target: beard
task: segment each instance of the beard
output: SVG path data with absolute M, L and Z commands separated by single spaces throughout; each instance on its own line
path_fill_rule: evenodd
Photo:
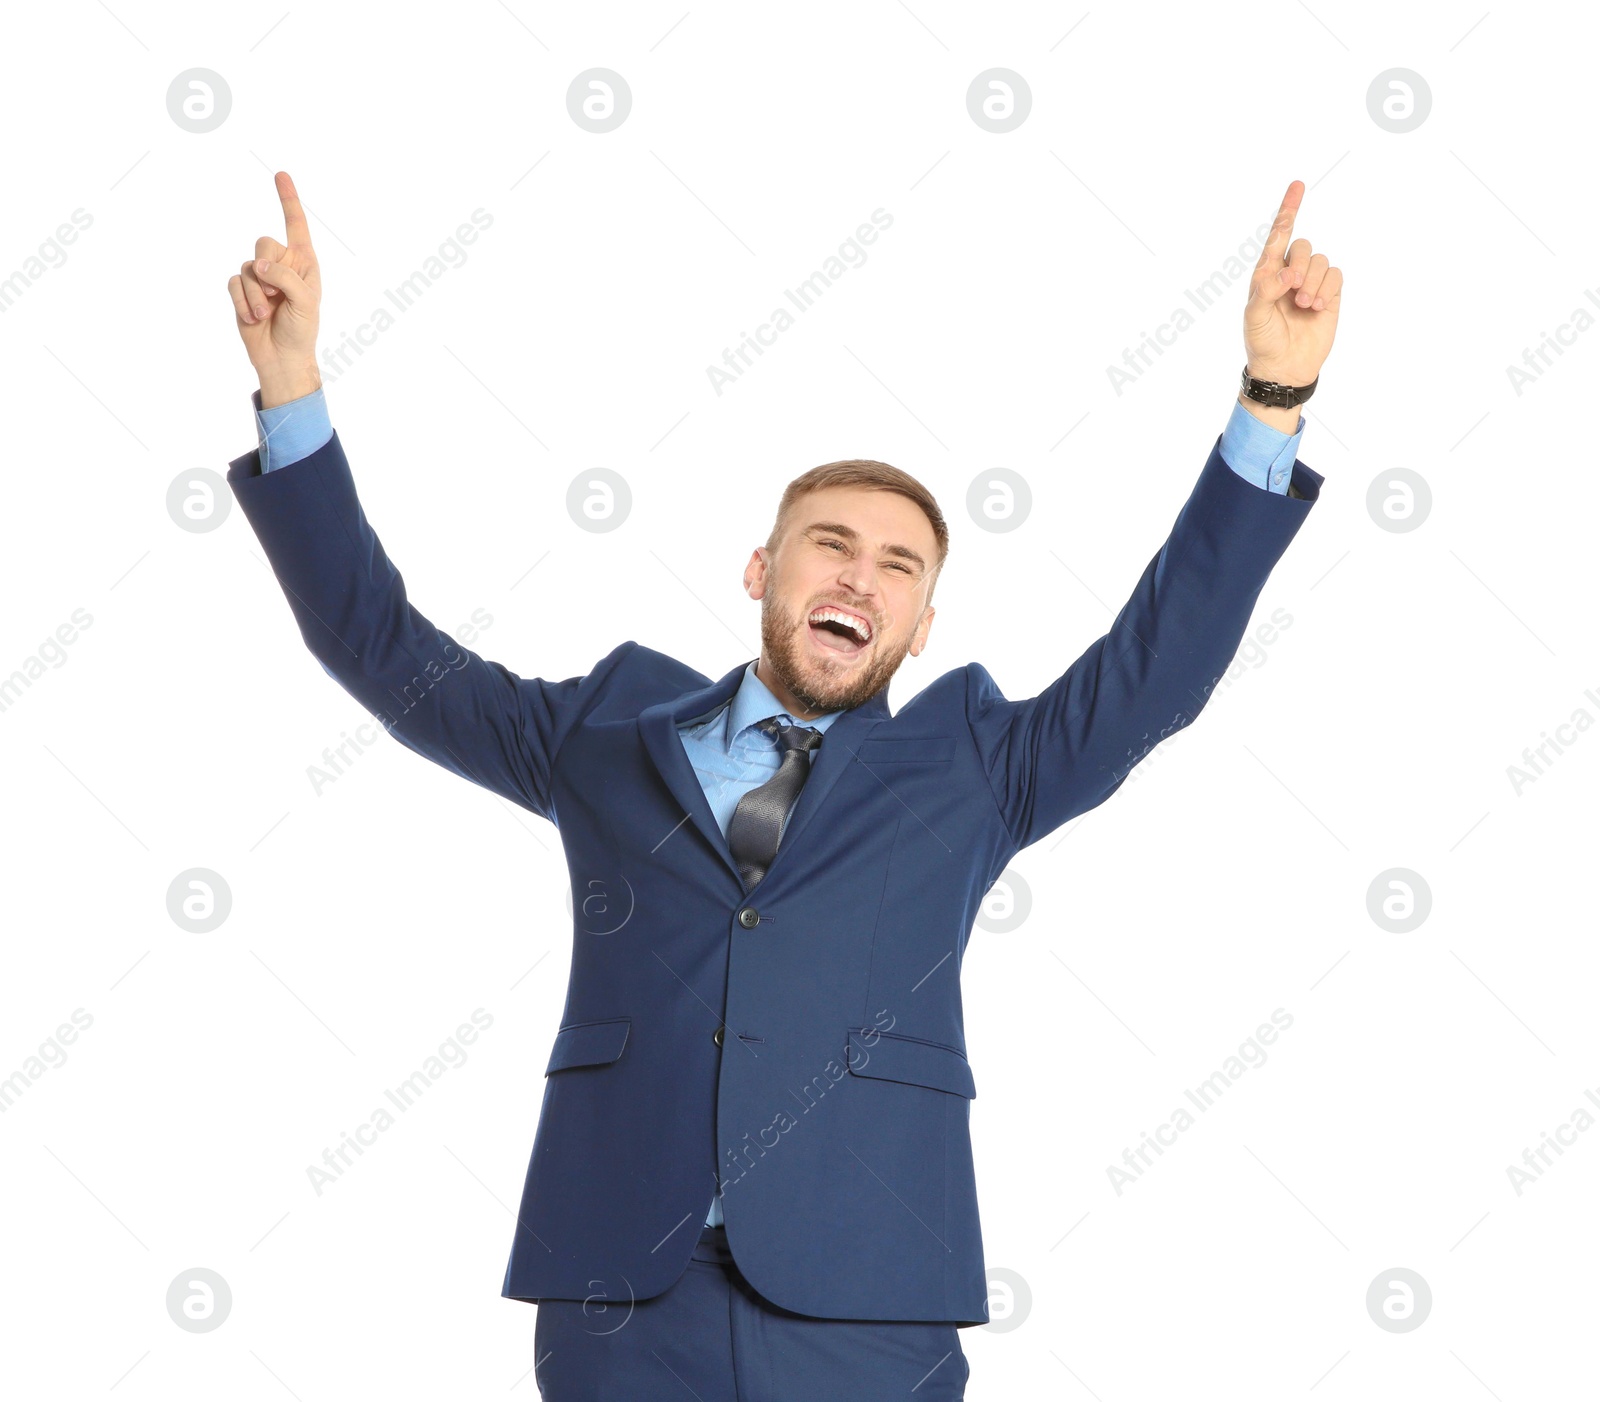
M 770 587 L 762 599 L 761 626 L 763 651 L 777 680 L 806 708 L 819 714 L 852 709 L 871 699 L 887 686 L 910 649 L 910 635 L 894 650 L 882 649 L 875 624 L 874 640 L 866 650 L 875 654 L 865 663 L 835 663 L 825 657 L 817 657 L 806 648 L 803 636 L 808 629 L 809 606 L 798 618 L 786 615 L 777 598 L 778 590 Z

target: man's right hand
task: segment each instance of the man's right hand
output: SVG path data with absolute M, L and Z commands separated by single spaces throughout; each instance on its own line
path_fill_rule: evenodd
M 306 220 L 290 175 L 280 170 L 274 176 L 284 215 L 286 244 L 263 235 L 256 242 L 255 253 L 228 282 L 240 336 L 261 382 L 261 408 L 271 408 L 313 392 L 322 386 L 316 359 L 316 339 L 321 288 L 320 275 Z

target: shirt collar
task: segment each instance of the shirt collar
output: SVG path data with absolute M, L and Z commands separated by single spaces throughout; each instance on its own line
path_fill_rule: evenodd
M 757 675 L 757 659 L 749 664 L 729 707 L 727 717 L 727 740 L 730 745 L 748 728 L 773 715 L 780 715 L 786 723 L 803 725 L 824 732 L 844 712 L 836 711 L 805 721 L 799 721 L 789 713 Z

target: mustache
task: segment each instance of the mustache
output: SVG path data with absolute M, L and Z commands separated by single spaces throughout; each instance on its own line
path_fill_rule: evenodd
M 858 613 L 872 622 L 875 632 L 879 621 L 877 613 L 869 606 L 841 600 L 822 600 L 811 604 L 800 614 L 803 621 L 814 609 L 833 606 Z

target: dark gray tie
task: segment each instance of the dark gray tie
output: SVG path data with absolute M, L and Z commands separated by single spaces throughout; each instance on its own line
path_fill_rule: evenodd
M 741 798 L 730 821 L 727 838 L 747 892 L 763 878 L 777 852 L 787 820 L 810 772 L 809 752 L 822 742 L 822 732 L 810 727 L 784 724 L 775 716 L 759 722 L 757 728 L 778 738 L 782 756 L 777 774 Z

